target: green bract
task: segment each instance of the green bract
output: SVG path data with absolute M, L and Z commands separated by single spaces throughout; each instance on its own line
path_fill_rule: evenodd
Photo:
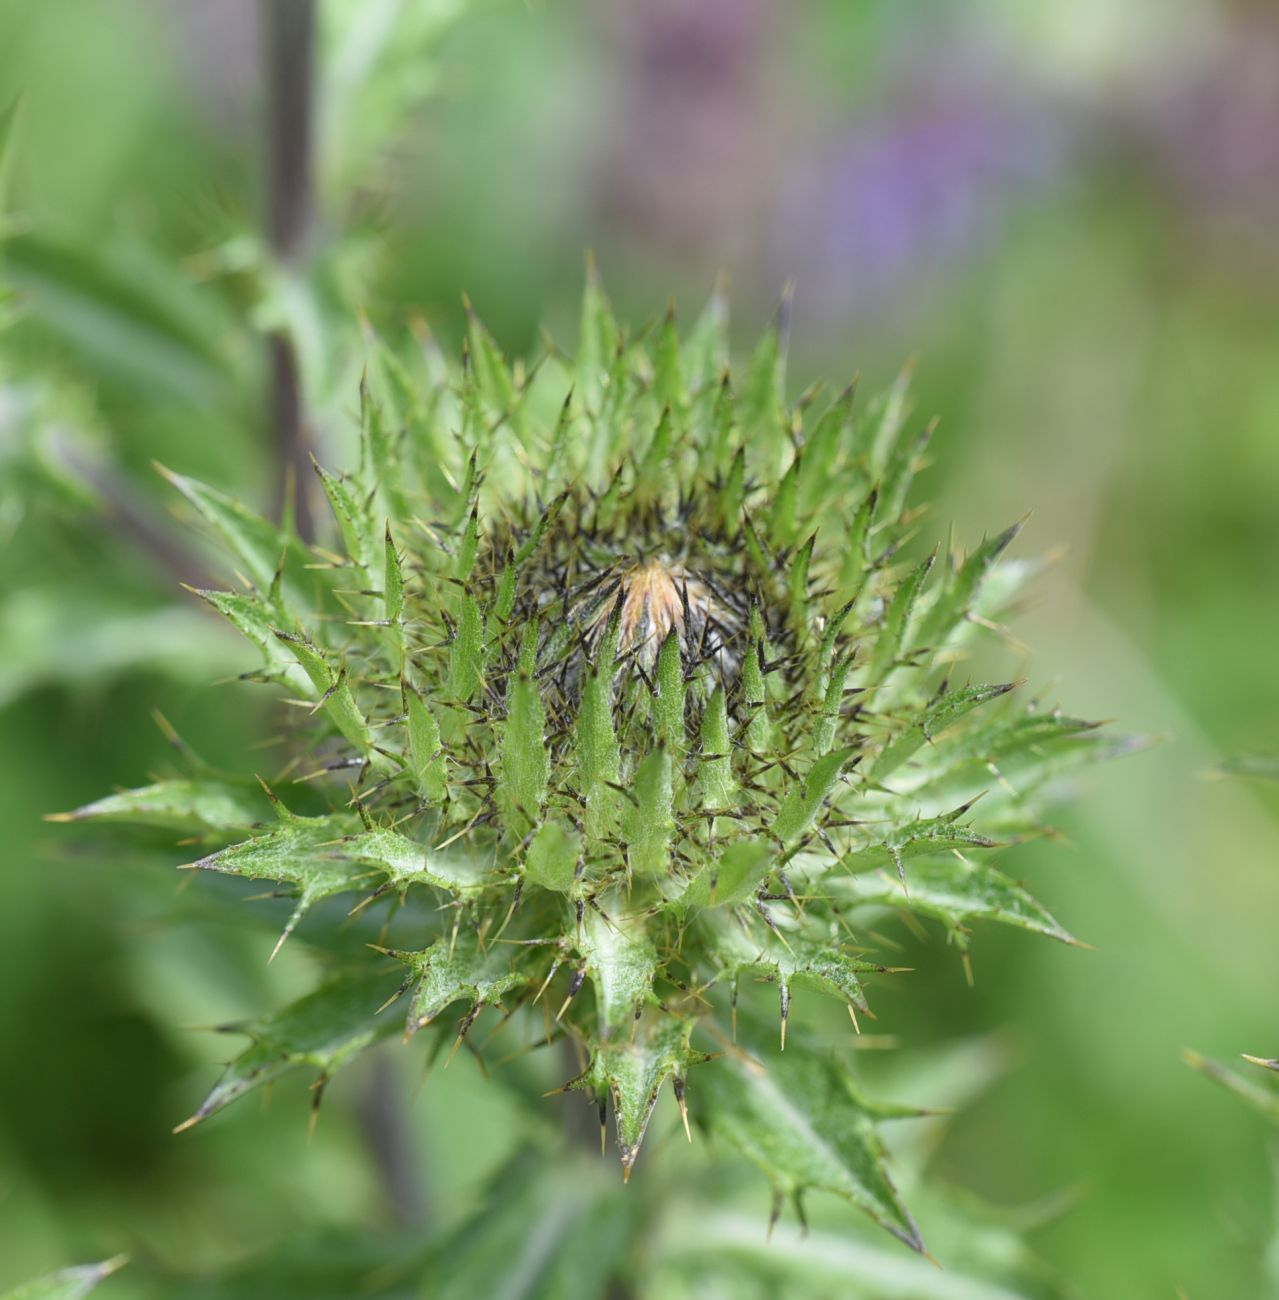
M 969 682 L 962 663 L 968 642 L 996 623 L 1033 566 L 1005 559 L 1016 525 L 960 555 L 923 551 L 909 492 L 932 430 L 912 423 L 904 383 L 863 409 L 848 390 L 786 397 L 783 325 L 768 330 L 741 376 L 728 373 L 725 305 L 717 298 L 684 338 L 673 316 L 637 336 L 621 332 L 595 279 L 588 282 L 576 360 L 549 349 L 534 367 L 510 366 L 473 315 L 460 369 L 450 371 L 432 351 L 409 360 L 374 342 L 361 398 L 361 463 L 349 474 L 316 467 L 333 514 L 332 534 L 313 547 L 211 488 L 171 473 L 171 481 L 226 544 L 239 589 L 199 593 L 259 650 L 256 678 L 273 685 L 290 710 L 296 765 L 270 781 L 275 815 L 254 791 L 205 772 L 101 801 L 77 813 L 180 830 L 205 842 L 196 867 L 275 883 L 296 899 L 286 935 L 329 897 L 388 909 L 374 948 L 354 930 L 330 936 L 333 978 L 304 1001 L 243 1028 L 252 1040 L 195 1118 L 295 1064 L 313 1064 L 323 1077 L 403 1022 L 410 1035 L 444 1022 L 460 1042 L 489 1006 L 512 1025 L 500 1056 L 559 1037 L 580 1046 L 583 1070 L 566 1084 L 612 1112 L 627 1174 L 667 1083 L 685 1114 L 761 1168 L 780 1198 L 826 1188 L 848 1199 L 916 1249 L 920 1238 L 886 1171 L 875 1122 L 902 1112 L 864 1100 L 840 1059 L 807 1034 L 786 1035 L 787 1017 L 800 1000 L 837 999 L 857 1018 L 870 1010 L 867 982 L 890 973 L 875 950 L 874 923 L 887 909 L 935 918 L 962 949 L 972 919 L 992 919 L 1070 942 L 1051 915 L 993 863 L 1005 843 L 1037 830 L 1053 777 L 1112 746 L 1091 725 L 1042 707 L 1006 682 Z M 737 989 L 743 978 L 775 985 L 781 1033 L 737 1032 Z

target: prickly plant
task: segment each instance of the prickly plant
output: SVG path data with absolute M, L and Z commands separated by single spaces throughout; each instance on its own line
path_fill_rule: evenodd
M 1111 746 L 1092 725 L 1045 707 L 1009 681 L 974 679 L 965 664 L 972 642 L 991 635 L 1033 565 L 1006 558 L 1017 524 L 960 553 L 928 549 L 910 493 L 933 430 L 914 421 L 904 380 L 866 406 L 851 387 L 786 395 L 784 311 L 739 375 L 729 372 L 725 304 L 717 298 L 682 338 L 673 312 L 643 332 L 622 332 L 594 275 L 587 284 L 576 357 L 548 344 L 536 365 L 509 364 L 473 313 L 459 368 L 446 365 L 429 340 L 405 355 L 370 337 L 359 406 L 359 466 L 344 474 L 316 465 L 332 514 L 332 533 L 310 544 L 211 488 L 172 472 L 171 482 L 229 549 L 237 587 L 196 593 L 254 644 L 262 663 L 246 676 L 269 685 L 285 717 L 290 761 L 257 789 L 192 762 L 188 775 L 106 798 L 69 816 L 149 823 L 199 840 L 198 869 L 270 883 L 294 901 L 275 950 L 299 927 L 325 955 L 333 976 L 303 1000 L 244 1028 L 251 1038 L 188 1124 L 296 1065 L 317 1068 L 322 1082 L 355 1054 L 401 1028 L 441 1049 L 519 1060 L 556 1039 L 578 1052 L 578 1073 L 562 1084 L 613 1116 L 623 1170 L 629 1176 L 661 1092 L 668 1084 L 681 1113 L 760 1167 L 780 1200 L 820 1188 L 841 1194 L 916 1249 L 921 1240 L 886 1171 L 875 1122 L 907 1111 L 865 1099 L 825 1035 L 787 1023 L 800 1003 L 843 1002 L 857 1031 L 875 981 L 893 977 L 877 929 L 886 913 L 935 920 L 963 953 L 972 922 L 991 919 L 1069 943 L 1067 931 L 993 860 L 1038 827 L 1059 775 Z M 777 1024 L 762 1032 L 757 998 L 737 991 L 762 980 L 775 988 Z M 490 1009 L 500 1050 L 477 1047 L 476 1022 Z

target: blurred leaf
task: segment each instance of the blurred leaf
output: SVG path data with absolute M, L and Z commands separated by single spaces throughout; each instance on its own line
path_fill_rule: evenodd
M 636 1202 L 611 1179 L 604 1178 L 599 1162 L 555 1152 L 532 1149 L 521 1152 L 498 1172 L 485 1205 L 439 1248 L 427 1270 L 425 1294 L 433 1300 L 476 1300 L 481 1296 L 507 1300 L 596 1300 L 609 1292 L 609 1281 L 625 1266 L 627 1241 L 639 1226 Z
M 1222 762 L 1219 769 L 1222 774 L 1272 781 L 1279 781 L 1279 754 L 1254 753 L 1235 755 Z
M 96 684 L 129 671 L 150 670 L 182 680 L 206 681 L 233 668 L 235 640 L 222 637 L 198 609 L 171 607 L 129 608 L 123 593 L 52 584 L 12 593 L 0 603 L 0 707 L 32 689 L 51 684 L 66 686 Z
M 104 239 L 87 246 L 39 232 L 25 232 L 6 243 L 6 278 L 21 294 L 30 315 L 115 380 L 145 392 L 169 394 L 191 404 L 210 404 L 226 400 L 236 379 L 225 343 L 236 331 L 211 292 L 197 290 L 168 262 L 141 246 L 123 248 Z
M 1187 1050 L 1184 1054 L 1186 1062 L 1192 1067 L 1240 1097 L 1272 1123 L 1279 1126 L 1279 1089 L 1261 1083 L 1259 1079 L 1248 1078 L 1216 1061 L 1203 1057 L 1195 1052 Z M 1266 1068 L 1279 1070 L 1279 1063 L 1251 1058 L 1245 1058 Z
M 126 1264 L 128 1258 L 122 1255 L 96 1264 L 75 1266 L 27 1283 L 5 1293 L 3 1300 L 82 1300 L 103 1280 Z
M 206 779 L 170 779 L 103 798 L 68 813 L 50 815 L 48 820 L 61 821 L 95 820 L 156 827 L 191 834 L 245 830 L 262 820 L 267 811 L 260 796 L 247 786 L 237 786 Z
M 739 1300 L 1025 1300 L 1033 1293 L 936 1264 L 883 1242 L 867 1240 L 846 1232 L 801 1229 L 782 1224 L 766 1236 L 757 1217 L 679 1203 L 664 1218 L 654 1251 L 659 1262 L 652 1294 L 656 1300 L 695 1300 L 716 1293 Z

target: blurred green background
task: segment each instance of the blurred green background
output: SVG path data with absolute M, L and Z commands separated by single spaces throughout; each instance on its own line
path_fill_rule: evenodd
M 255 0 L 0 0 L 0 104 L 24 95 L 5 220 L 4 274 L 17 293 L 0 346 L 0 1290 L 44 1268 L 127 1250 L 157 1271 L 224 1267 L 267 1247 L 384 1223 L 389 1210 L 370 1153 L 370 1099 L 380 1088 L 411 1094 L 417 1076 L 358 1069 L 338 1080 L 316 1136 L 307 1142 L 303 1083 L 177 1139 L 169 1134 L 209 1083 L 226 1045 L 192 1028 L 251 1014 L 307 987 L 304 951 L 265 968 L 263 935 L 232 902 L 213 914 L 149 861 L 67 839 L 39 817 L 145 778 L 167 755 L 153 706 L 210 758 L 251 771 L 264 726 L 261 699 L 228 684 L 244 657 L 176 588 L 204 562 L 194 540 L 167 526 L 168 493 L 150 461 L 204 477 L 268 509 L 272 495 L 262 330 L 285 318 L 298 331 L 320 445 L 340 460 L 354 376 L 327 368 L 321 320 L 352 299 L 382 326 L 420 316 L 447 347 L 461 335 L 465 289 L 509 354 L 534 351 L 542 327 L 571 344 L 585 246 L 595 248 L 619 315 L 649 319 L 673 296 L 691 316 L 724 272 L 744 347 L 793 278 L 792 376 L 860 374 L 872 392 L 914 358 L 918 410 L 943 417 L 926 491 L 965 544 L 1031 510 L 1021 554 L 1065 548 L 1015 630 L 1032 652 L 1030 676 L 1071 709 L 1165 741 L 1094 776 L 1054 842 L 1021 849 L 1019 871 L 1090 952 L 988 929 L 974 939 L 974 987 L 938 943 L 909 952 L 917 973 L 880 995 L 878 1029 L 913 1047 L 1001 1031 L 1009 1047 L 1007 1072 L 956 1119 L 937 1160 L 942 1175 L 1005 1205 L 1033 1205 L 1066 1190 L 1072 1207 L 1033 1232 L 1032 1243 L 1086 1297 L 1252 1300 L 1274 1216 L 1262 1123 L 1180 1064 L 1185 1045 L 1219 1057 L 1279 1051 L 1279 798 L 1265 787 L 1210 777 L 1225 756 L 1279 745 L 1279 10 L 1262 0 L 992 0 L 904 5 L 888 0 L 331 1 L 324 10 L 316 251 L 303 291 L 272 274 L 261 249 L 262 103 Z M 460 1218 L 512 1143 L 512 1118 L 464 1058 L 412 1102 L 411 1151 L 427 1216 Z M 126 1269 L 101 1294 L 133 1295 Z

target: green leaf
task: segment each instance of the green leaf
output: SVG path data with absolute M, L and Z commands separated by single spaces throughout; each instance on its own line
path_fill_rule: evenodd
M 612 718 L 611 693 L 611 674 L 597 669 L 589 673 L 583 686 L 575 730 L 575 742 L 579 791 L 586 801 L 589 815 L 588 824 L 593 834 L 601 836 L 610 832 L 617 795 L 610 787 L 619 778 L 620 752 Z
M 479 866 L 461 853 L 434 850 L 390 828 L 372 828 L 344 838 L 339 845 L 340 852 L 350 860 L 375 868 L 387 878 L 388 883 L 401 888 L 416 884 L 424 884 L 455 894 L 469 891 L 482 884 L 483 874 Z
M 974 606 L 982 585 L 995 563 L 1020 532 L 1023 525 L 1020 521 L 993 538 L 986 539 L 955 569 L 947 568 L 947 577 L 920 626 L 917 644 L 938 648 L 946 644 Z
M 193 285 L 191 277 L 171 259 L 140 243 L 125 244 L 98 230 L 96 239 L 78 240 L 50 235 L 47 230 L 29 229 L 5 241 L 5 279 L 21 293 L 25 311 L 69 347 L 79 366 L 87 365 L 131 392 L 163 395 L 186 404 L 224 404 L 233 399 L 235 382 L 244 378 L 230 362 L 236 346 L 248 342 L 247 332 L 222 307 L 218 296 Z
M 885 873 L 830 880 L 831 887 L 851 902 L 859 904 L 879 904 L 930 916 L 944 923 L 953 940 L 962 947 L 966 944 L 964 933 L 970 920 L 993 920 L 1071 944 L 1078 942 L 1025 890 L 989 865 L 967 861 L 953 855 L 944 858 L 922 861 L 912 865 L 908 880 L 896 879 Z
M 702 723 L 699 777 L 702 806 L 711 811 L 731 811 L 736 801 L 736 786 L 732 773 L 732 750 L 728 724 L 726 691 L 722 683 L 717 684 L 704 710 Z
M 833 743 L 840 722 L 848 676 L 853 666 L 852 655 L 845 655 L 831 665 L 825 692 L 821 702 L 820 713 L 813 729 L 813 746 L 815 753 L 822 755 L 828 753 Z
M 439 726 L 426 704 L 416 692 L 410 689 L 405 692 L 410 767 L 420 796 L 430 804 L 440 804 L 446 799 L 448 791 L 446 757 L 442 748 Z
M 367 723 L 354 698 L 344 665 L 335 674 L 324 652 L 304 635 L 276 630 L 275 635 L 278 641 L 288 648 L 311 681 L 322 702 L 321 707 L 342 735 L 373 762 L 381 762 L 381 756 L 374 753 L 372 737 Z
M 935 562 L 937 553 L 935 549 L 900 583 L 886 612 L 880 633 L 876 640 L 870 663 L 868 679 L 871 684 L 878 684 L 884 681 L 896 666 L 905 638 L 908 623 L 923 584 Z
M 601 1044 L 594 1052 L 586 1071 L 565 1087 L 592 1092 L 597 1098 L 610 1097 L 614 1111 L 617 1142 L 625 1178 L 629 1178 L 662 1087 L 668 1079 L 672 1080 L 683 1111 L 684 1083 L 689 1069 L 712 1058 L 691 1047 L 689 1040 L 696 1022 L 668 1015 L 643 1020 L 632 1039 Z
M 802 518 L 811 518 L 828 495 L 835 480 L 835 465 L 845 444 L 850 442 L 853 423 L 852 414 L 857 385 L 853 383 L 847 386 L 820 418 L 804 445 L 803 463 L 799 476 L 799 510 Z
M 803 988 L 839 998 L 851 1008 L 864 1011 L 868 1009 L 861 978 L 864 974 L 887 974 L 890 969 L 879 963 L 846 955 L 835 938 L 821 939 L 794 929 L 780 936 L 769 930 L 759 942 L 734 922 L 716 924 L 710 946 L 715 958 L 721 962 L 724 975 L 735 981 L 742 974 L 753 975 L 778 984 L 781 1007 L 783 1046 L 792 990 Z
M 367 886 L 374 873 L 360 867 L 338 849 L 350 821 L 337 815 L 306 818 L 287 815 L 285 820 L 264 833 L 193 862 L 192 867 L 254 879 L 265 879 L 290 886 L 297 896 L 297 904 L 277 944 L 276 953 L 309 909 L 324 899 Z
M 343 479 L 326 471 L 319 463 L 312 461 L 337 523 L 348 558 L 367 575 L 373 574 L 380 547 L 369 497 L 358 490 L 353 491 Z
M 581 852 L 581 836 L 557 820 L 548 820 L 540 826 L 530 842 L 525 855 L 525 877 L 545 889 L 561 893 L 570 893 L 576 883 L 576 874 Z
M 749 434 L 753 445 L 763 457 L 769 457 L 781 444 L 784 424 L 785 388 L 785 351 L 782 336 L 785 315 L 789 308 L 789 301 L 783 303 L 778 322 L 765 331 L 749 364 L 745 385 L 738 408 L 742 426 Z
M 279 611 L 270 607 L 256 595 L 232 592 L 189 589 L 221 614 L 248 640 L 262 652 L 268 677 L 277 677 L 302 698 L 316 698 L 319 693 L 296 658 L 277 635 L 276 630 L 281 620 Z
M 653 982 L 659 967 L 658 953 L 639 918 L 610 919 L 591 907 L 585 913 L 576 942 L 577 951 L 583 960 L 595 994 L 600 1040 L 606 1041 L 617 1036 L 629 1035 L 639 1011 L 651 1000 Z
M 842 861 L 845 868 L 852 872 L 864 872 L 890 864 L 896 868 L 899 877 L 905 880 L 904 861 L 909 858 L 947 854 L 952 850 L 995 848 L 995 842 L 958 825 L 959 819 L 968 812 L 971 804 L 965 805 L 935 817 L 918 818 L 891 830 L 882 840 L 847 854 Z
M 673 779 L 671 758 L 665 744 L 660 744 L 643 759 L 634 780 L 633 803 L 628 806 L 625 821 L 628 861 L 633 872 L 639 877 L 655 877 L 665 873 L 669 863 L 670 844 L 675 828 L 673 814 Z
M 476 599 L 468 593 L 463 598 L 460 615 L 450 647 L 447 692 L 452 700 L 462 703 L 470 702 L 479 691 L 483 678 L 483 618 Z
M 843 1196 L 910 1247 L 922 1253 L 923 1245 L 916 1225 L 899 1198 L 884 1166 L 884 1150 L 874 1125 L 875 1112 L 857 1093 L 846 1071 L 831 1058 L 798 1041 L 782 1056 L 765 1063 L 737 1050 L 723 1055 L 701 1077 L 705 1122 L 712 1133 L 738 1150 L 767 1176 L 777 1197 L 798 1197 L 810 1190 L 824 1190 Z
M 943 1268 L 931 1259 L 908 1253 L 889 1241 L 870 1240 L 842 1231 L 780 1223 L 770 1233 L 761 1232 L 758 1216 L 679 1200 L 670 1205 L 651 1249 L 658 1262 L 653 1275 L 654 1293 L 666 1300 L 698 1300 L 710 1294 L 746 1300 L 930 1300 L 1063 1300 L 1063 1293 L 1040 1285 L 1038 1276 L 1026 1286 L 1018 1279 L 1002 1280 L 1012 1256 L 1025 1251 L 1008 1232 L 996 1236 L 989 1224 L 980 1222 L 961 1228 L 960 1240 L 991 1242 L 999 1264 L 992 1279 L 946 1260 Z
M 519 397 L 509 369 L 494 339 L 472 308 L 468 298 L 465 302 L 468 319 L 468 343 L 478 391 L 481 398 L 495 417 L 509 419 L 517 413 Z
M 814 825 L 825 803 L 830 797 L 839 779 L 856 752 L 852 747 L 823 755 L 815 760 L 800 786 L 792 788 L 785 797 L 773 825 L 773 834 L 784 843 L 791 843 L 807 833 Z
M 394 991 L 395 981 L 384 972 L 337 978 L 279 1011 L 246 1024 L 224 1026 L 221 1031 L 249 1036 L 252 1044 L 232 1060 L 193 1115 L 176 1130 L 188 1129 L 247 1093 L 303 1066 L 317 1070 L 320 1089 L 343 1065 L 395 1031 L 399 1024 L 393 1017 L 378 1017 L 378 1009 Z
M 82 1300 L 103 1280 L 123 1267 L 128 1261 L 128 1256 L 121 1255 L 98 1263 L 70 1267 L 28 1282 L 6 1292 L 0 1300 Z
M 501 795 L 518 834 L 522 836 L 528 826 L 535 825 L 546 799 L 551 767 L 545 741 L 546 715 L 536 680 L 522 667 L 510 679 L 507 702 L 507 716 L 502 735 L 500 785 Z
M 682 754 L 686 744 L 685 727 L 686 685 L 684 681 L 679 632 L 672 627 L 659 650 L 656 673 L 657 690 L 654 707 L 655 719 L 659 735 L 672 754 Z
M 185 497 L 201 516 L 220 536 L 235 557 L 236 561 L 261 595 L 270 591 L 282 559 L 297 549 L 297 542 L 279 528 L 223 492 L 157 465 L 166 479 Z
M 105 797 L 70 812 L 50 815 L 46 820 L 62 822 L 93 820 L 153 827 L 195 835 L 248 829 L 262 820 L 267 810 L 254 790 L 209 779 L 171 779 Z
M 424 950 L 417 952 L 383 950 L 410 968 L 409 981 L 415 987 L 408 1011 L 408 1032 L 413 1033 L 425 1027 L 452 1004 L 460 1001 L 468 1003 L 469 1010 L 463 1022 L 460 1036 L 464 1035 L 484 1007 L 499 1004 L 503 995 L 529 983 L 532 977 L 522 966 L 527 960 L 527 949 L 515 944 L 498 941 L 482 946 L 474 930 L 459 929 L 455 936 L 441 938 Z
M 923 458 L 936 426 L 933 421 L 911 440 L 901 435 L 896 439 L 880 480 L 877 513 L 879 519 L 890 525 L 896 524 L 901 518 L 914 476 L 923 463 Z
M 869 780 L 881 781 L 908 759 L 926 742 L 931 743 L 946 729 L 979 705 L 1000 697 L 1014 689 L 1016 683 L 969 686 L 944 694 L 932 702 L 906 729 L 889 741 L 871 766 L 868 775 Z
M 762 838 L 738 840 L 727 844 L 716 859 L 702 867 L 677 901 L 678 908 L 728 906 L 745 901 L 754 894 L 776 865 L 779 855 L 775 844 Z

